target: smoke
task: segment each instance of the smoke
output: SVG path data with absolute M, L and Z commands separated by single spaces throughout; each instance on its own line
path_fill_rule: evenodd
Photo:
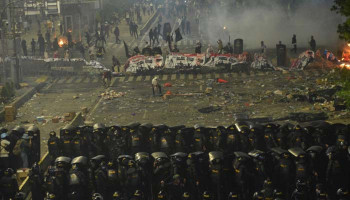
M 207 34 L 212 44 L 216 44 L 216 42 L 220 37 L 224 43 L 228 42 L 230 35 L 231 43 L 235 39 L 239 38 L 243 39 L 245 48 L 251 49 L 260 47 L 260 41 L 264 41 L 268 48 L 273 48 L 280 41 L 290 47 L 293 45 L 291 43 L 293 34 L 297 35 L 297 43 L 299 47 L 308 47 L 311 35 L 313 35 L 316 41 L 318 46 L 335 47 L 338 43 L 337 26 L 342 21 L 340 16 L 330 10 L 332 4 L 332 0 L 307 0 L 295 7 L 293 12 L 291 12 L 292 8 L 276 3 L 272 0 L 268 0 L 261 4 L 250 5 L 243 8 L 227 11 L 223 9 L 213 9 L 209 19 L 201 25 L 206 28 L 201 30 Z

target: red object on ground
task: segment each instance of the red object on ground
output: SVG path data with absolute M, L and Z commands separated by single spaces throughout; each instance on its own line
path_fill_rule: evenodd
M 166 94 L 167 95 L 172 95 L 172 92 L 171 91 L 167 91 Z
M 164 87 L 172 87 L 172 84 L 170 83 L 166 83 L 165 82 Z
M 217 81 L 217 82 L 222 83 L 227 83 L 229 82 L 223 79 L 218 78 Z

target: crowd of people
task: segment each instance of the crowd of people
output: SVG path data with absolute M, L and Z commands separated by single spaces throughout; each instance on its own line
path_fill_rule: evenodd
M 55 132 L 51 132 L 48 141 L 49 156 L 52 161 L 47 173 L 43 174 L 39 166 L 34 162 L 30 176 L 31 190 L 33 199 L 120 199 L 199 199 L 203 200 L 244 199 L 283 199 L 302 200 L 313 199 L 320 200 L 327 199 L 342 200 L 349 199 L 349 189 L 350 171 L 349 124 L 330 124 L 326 122 L 315 122 L 302 125 L 283 124 L 259 124 L 247 122 L 240 122 L 230 126 L 206 127 L 195 125 L 194 127 L 157 125 L 133 123 L 126 126 L 114 126 L 106 127 L 102 124 L 76 127 L 69 125 L 61 129 L 59 138 Z M 13 170 L 7 169 L 0 180 L 2 196 L 9 190 L 14 197 L 16 190 L 2 186 L 10 181 L 7 174 L 11 174 Z

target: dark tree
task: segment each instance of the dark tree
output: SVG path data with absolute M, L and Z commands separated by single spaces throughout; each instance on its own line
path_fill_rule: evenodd
M 350 41 L 350 1 L 348 0 L 334 0 L 334 4 L 331 9 L 333 11 L 345 17 L 346 17 L 346 21 L 343 23 L 338 25 L 338 29 L 337 31 L 339 34 L 339 38 L 348 41 Z

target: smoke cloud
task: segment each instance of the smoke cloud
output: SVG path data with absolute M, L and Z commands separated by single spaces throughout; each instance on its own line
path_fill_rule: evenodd
M 241 38 L 244 40 L 244 47 L 250 49 L 260 47 L 260 41 L 264 41 L 268 48 L 273 48 L 280 41 L 290 47 L 293 45 L 291 43 L 293 34 L 297 35 L 297 43 L 299 47 L 308 47 L 311 35 L 313 35 L 316 41 L 318 46 L 336 47 L 338 43 L 337 27 L 342 21 L 341 17 L 336 13 L 331 11 L 332 0 L 307 0 L 299 4 L 292 13 L 288 7 L 273 0 L 267 0 L 262 4 L 252 4 L 243 8 L 232 10 L 214 9 L 209 20 L 202 20 L 201 25 L 202 31 L 207 33 L 212 44 L 216 44 L 216 42 L 220 37 L 224 43 L 228 43 L 230 34 L 231 44 L 234 39 Z

